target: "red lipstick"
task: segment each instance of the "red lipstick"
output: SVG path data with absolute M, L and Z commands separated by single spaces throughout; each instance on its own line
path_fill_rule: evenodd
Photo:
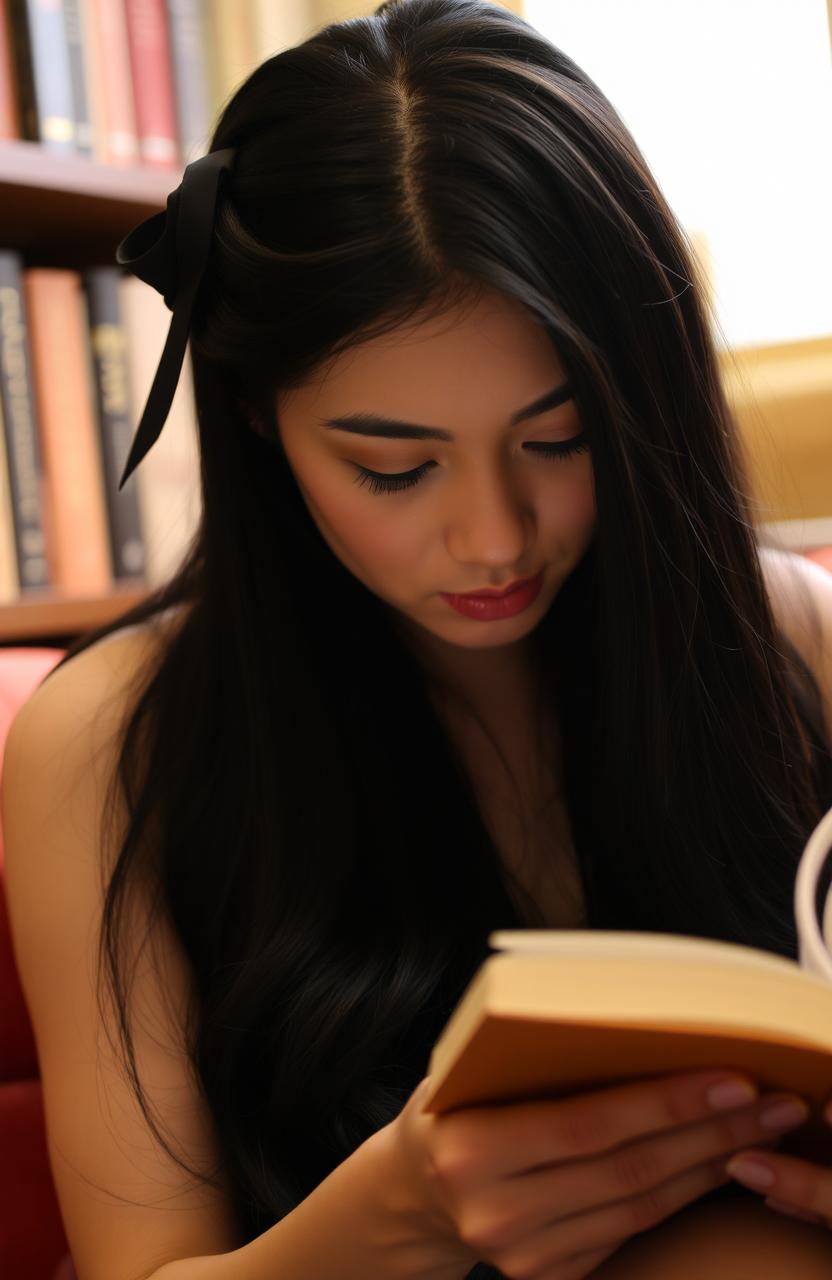
M 455 593 L 463 595 L 464 598 L 475 597 L 486 597 L 490 598 L 503 597 L 509 593 L 529 584 L 535 579 L 528 578 L 526 579 L 519 579 L 503 588 L 484 588 L 480 590 L 464 593 Z
M 527 608 L 537 597 L 542 586 L 543 572 L 541 571 L 536 577 L 524 580 L 499 592 L 489 588 L 486 592 L 460 594 L 440 593 L 442 597 L 458 612 L 465 616 L 479 620 L 495 620 L 512 616 Z

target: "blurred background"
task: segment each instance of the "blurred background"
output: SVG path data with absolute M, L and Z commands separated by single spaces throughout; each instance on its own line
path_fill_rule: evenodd
M 62 642 L 122 611 L 174 571 L 199 517 L 195 420 L 188 360 L 165 432 L 120 493 L 118 483 L 170 323 L 170 314 L 155 291 L 115 267 L 115 247 L 134 225 L 164 207 L 186 164 L 204 154 L 221 107 L 258 64 L 328 23 L 371 14 L 376 3 L 348 0 L 0 0 L 0 643 Z M 623 117 L 696 251 L 707 289 L 725 384 L 749 453 L 756 510 L 783 546 L 832 556 L 832 378 L 832 146 L 832 0 L 526 0 L 503 1 L 588 71 Z

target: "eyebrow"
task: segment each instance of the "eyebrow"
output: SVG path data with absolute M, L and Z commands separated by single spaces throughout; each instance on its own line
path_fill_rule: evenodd
M 337 429 L 360 435 L 393 439 L 454 441 L 454 436 L 450 431 L 366 413 L 355 413 L 319 421 L 328 429 Z M 571 383 L 567 381 L 511 416 L 511 427 L 558 406 L 572 398 L 573 390 Z

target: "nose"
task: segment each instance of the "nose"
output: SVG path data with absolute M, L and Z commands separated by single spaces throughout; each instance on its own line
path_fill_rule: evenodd
M 450 508 L 445 524 L 445 540 L 449 554 L 461 563 L 499 568 L 523 566 L 526 550 L 534 539 L 536 520 L 533 506 L 527 489 L 515 476 L 510 478 L 498 469 L 482 469 L 475 475 L 464 478 L 448 493 Z

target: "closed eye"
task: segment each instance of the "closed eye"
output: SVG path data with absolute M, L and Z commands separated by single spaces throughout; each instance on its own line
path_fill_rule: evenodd
M 375 472 L 355 464 L 358 473 L 355 483 L 370 486 L 371 492 L 376 493 L 400 491 L 418 484 L 424 475 L 436 464 L 432 462 L 428 462 L 408 472 L 387 474 Z M 589 447 L 585 432 L 583 431 L 565 442 L 528 442 L 524 447 L 543 456 L 547 460 L 563 461 L 579 453 L 587 451 Z

